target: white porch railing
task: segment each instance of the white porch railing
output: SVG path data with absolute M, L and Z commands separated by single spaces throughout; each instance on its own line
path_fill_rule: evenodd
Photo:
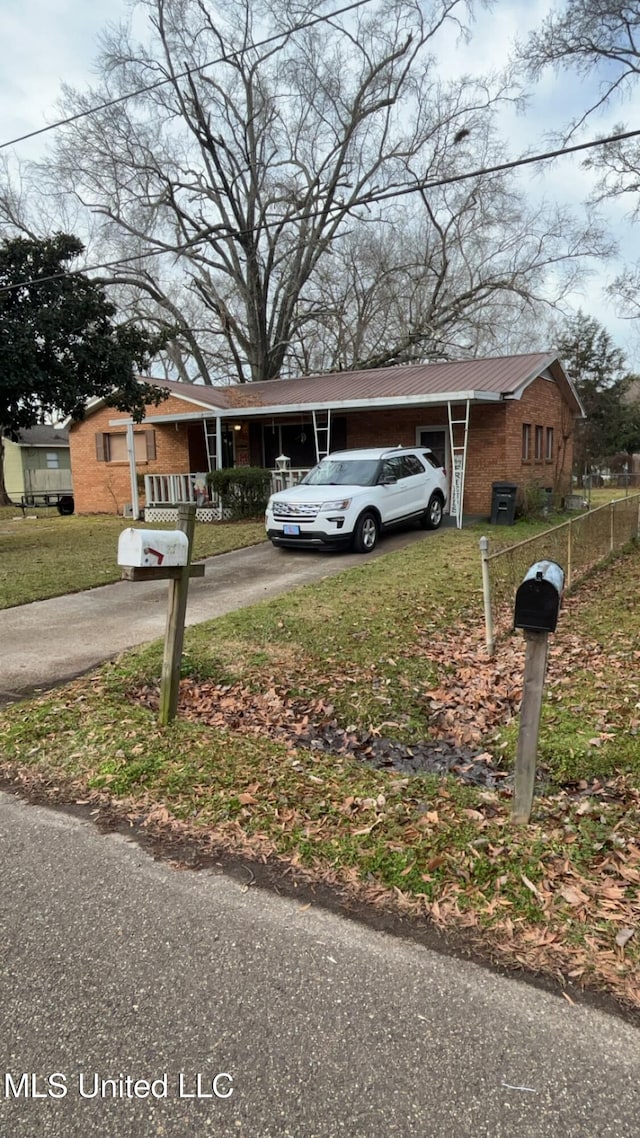
M 287 472 L 283 472 L 275 470 L 271 470 L 272 486 L 272 492 L 274 493 L 298 484 L 304 476 L 308 473 L 310 468 L 296 468 Z
M 204 500 L 208 500 L 206 481 L 206 474 L 157 474 L 144 476 L 144 487 L 146 506 L 172 506 L 184 503 L 190 503 L 203 504 Z
M 186 473 L 182 474 L 144 474 L 144 487 L 146 507 L 159 507 L 176 506 L 181 503 L 194 503 L 200 507 L 219 508 L 219 502 L 217 496 L 210 493 L 206 481 L 206 473 Z M 285 472 L 272 470 L 272 493 L 297 484 L 308 471 L 308 467 Z

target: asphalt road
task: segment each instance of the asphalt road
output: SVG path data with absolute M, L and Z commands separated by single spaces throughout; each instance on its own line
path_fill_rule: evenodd
M 234 881 L 216 871 L 180 871 L 156 861 L 122 837 L 100 835 L 92 824 L 0 795 L 0 971 L 1 985 L 0 1133 L 5 1138 L 59 1138 L 215 1135 L 221 1138 L 479 1138 L 638 1138 L 640 1033 L 621 1020 L 398 939 L 359 926 L 327 912 Z
M 66 681 L 125 650 L 164 635 L 167 609 L 167 582 L 146 583 L 121 581 L 107 586 L 0 611 L 0 705 L 33 691 Z M 434 540 L 438 535 L 415 529 L 388 535 L 373 553 L 364 556 L 348 553 L 317 553 L 313 551 L 282 551 L 265 543 L 205 560 L 205 578 L 190 580 L 186 624 L 195 624 L 341 571 L 421 540 Z

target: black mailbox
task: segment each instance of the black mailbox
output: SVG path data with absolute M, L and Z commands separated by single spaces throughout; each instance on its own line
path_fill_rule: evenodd
M 555 631 L 564 588 L 564 571 L 557 563 L 547 560 L 535 563 L 528 571 L 516 594 L 515 604 L 514 627 L 534 631 L 551 632 Z

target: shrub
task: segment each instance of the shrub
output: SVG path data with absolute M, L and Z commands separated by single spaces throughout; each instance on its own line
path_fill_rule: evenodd
M 262 468 L 246 466 L 216 470 L 208 473 L 207 483 L 212 493 L 220 497 L 223 508 L 229 511 L 232 520 L 244 519 L 256 516 L 264 512 L 271 489 L 271 472 Z
M 526 519 L 533 519 L 547 516 L 553 510 L 553 493 L 551 489 L 542 486 L 539 482 L 532 481 L 522 487 L 518 499 L 516 512 L 518 517 Z

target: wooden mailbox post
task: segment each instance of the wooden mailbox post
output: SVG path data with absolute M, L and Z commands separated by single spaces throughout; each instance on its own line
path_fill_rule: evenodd
M 564 571 L 553 561 L 540 561 L 530 568 L 516 594 L 514 620 L 514 627 L 523 629 L 526 643 L 524 682 L 516 760 L 512 821 L 518 824 L 528 824 L 533 802 L 540 719 L 546 669 L 549 632 L 555 631 L 564 587 Z
M 160 691 L 159 719 L 162 726 L 171 723 L 176 715 L 189 581 L 190 577 L 203 577 L 205 570 L 204 565 L 191 565 L 195 524 L 195 504 L 185 504 L 178 507 L 177 531 L 156 531 L 134 530 L 122 531 L 117 558 L 122 567 L 122 579 L 134 581 L 169 580 L 168 608 Z M 136 564 L 123 563 L 123 559 L 136 560 Z

